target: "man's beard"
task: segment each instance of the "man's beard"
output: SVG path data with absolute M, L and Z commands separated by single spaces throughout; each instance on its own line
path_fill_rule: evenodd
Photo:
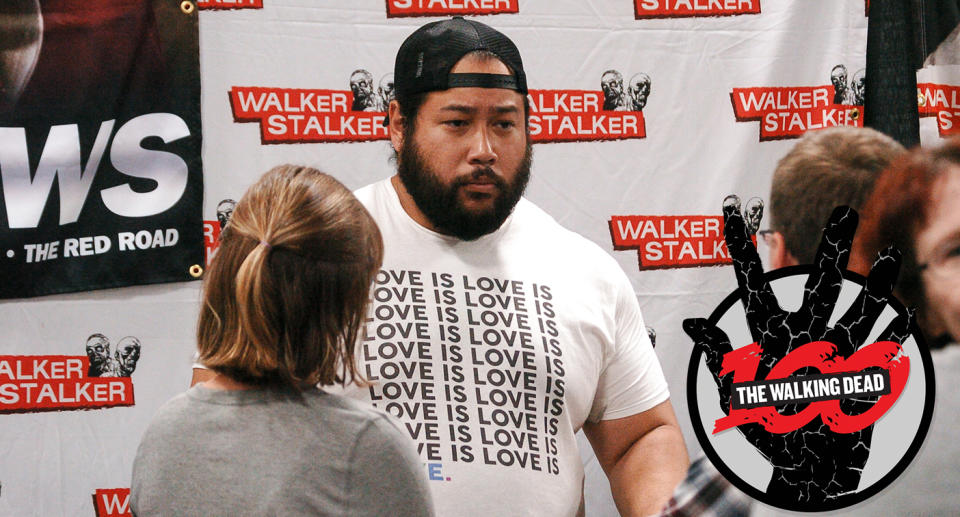
M 477 167 L 470 174 L 456 177 L 449 186 L 442 183 L 435 171 L 429 168 L 411 134 L 404 139 L 409 143 L 398 155 L 398 176 L 418 208 L 426 217 L 437 231 L 469 242 L 497 230 L 509 216 L 522 195 L 529 180 L 532 157 L 532 147 L 528 136 L 524 156 L 516 171 L 513 181 L 509 183 L 488 167 Z M 467 210 L 459 200 L 461 187 L 480 179 L 492 182 L 497 186 L 496 198 L 491 209 L 478 212 Z

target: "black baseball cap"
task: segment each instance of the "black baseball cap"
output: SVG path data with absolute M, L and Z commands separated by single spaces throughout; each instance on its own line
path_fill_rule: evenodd
M 429 23 L 415 30 L 403 43 L 396 56 L 394 75 L 395 94 L 399 100 L 414 94 L 460 87 L 501 88 L 515 90 L 523 94 L 527 93 L 526 79 L 519 51 L 513 42 L 505 35 L 483 23 L 458 17 Z M 491 74 L 451 74 L 450 70 L 463 56 L 477 50 L 485 50 L 494 54 L 513 71 L 513 75 Z

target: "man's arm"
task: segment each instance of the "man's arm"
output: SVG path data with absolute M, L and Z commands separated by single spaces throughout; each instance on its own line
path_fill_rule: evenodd
M 652 515 L 658 513 L 669 500 L 675 488 L 685 477 L 689 463 L 686 448 L 671 404 L 668 400 L 644 412 L 627 417 L 584 424 L 583 431 L 590 442 L 598 460 L 609 480 L 614 500 L 621 515 L 627 517 Z

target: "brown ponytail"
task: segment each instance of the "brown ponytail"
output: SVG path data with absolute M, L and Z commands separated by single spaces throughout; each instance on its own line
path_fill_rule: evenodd
M 243 195 L 221 237 L 221 244 L 207 272 L 198 329 L 199 360 L 208 367 L 235 380 L 250 384 L 278 384 L 302 387 L 314 384 L 328 385 L 361 378 L 355 367 L 354 348 L 366 311 L 370 284 L 382 261 L 383 247 L 379 230 L 367 211 L 340 182 L 316 169 L 287 165 L 271 169 Z

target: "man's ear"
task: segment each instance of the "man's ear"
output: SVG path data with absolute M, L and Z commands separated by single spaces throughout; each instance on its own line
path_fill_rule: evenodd
M 799 264 L 797 259 L 787 251 L 783 235 L 779 232 L 772 232 L 766 239 L 769 250 L 769 262 L 771 270 Z
M 930 307 L 928 302 L 924 300 L 923 305 L 918 312 L 920 326 L 925 336 L 928 340 L 949 334 L 946 325 L 942 316 L 936 308 Z
M 389 105 L 388 112 L 389 124 L 388 122 L 389 133 L 393 149 L 398 153 L 402 151 L 405 120 L 400 113 L 399 103 L 395 100 L 392 100 Z

